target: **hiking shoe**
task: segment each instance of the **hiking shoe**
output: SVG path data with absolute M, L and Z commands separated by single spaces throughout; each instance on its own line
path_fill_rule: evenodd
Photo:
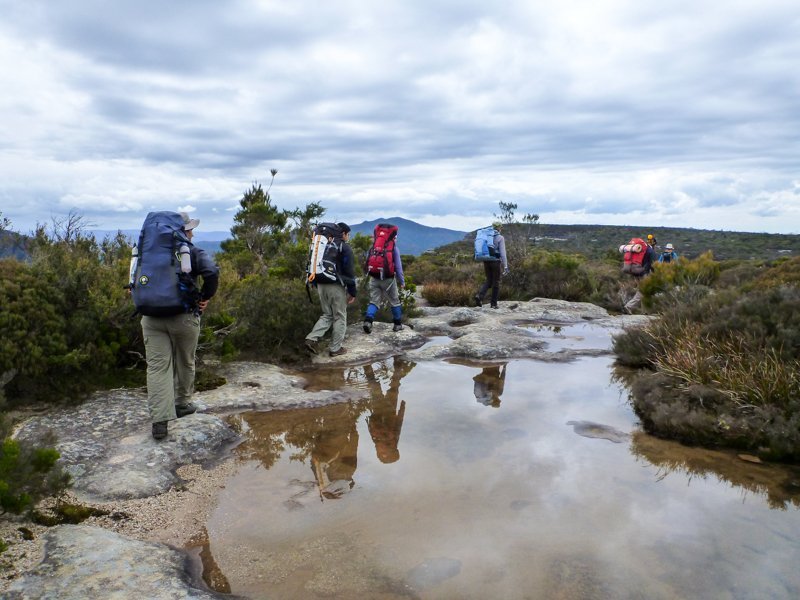
M 190 402 L 191 403 L 177 405 L 175 406 L 176 412 L 177 417 L 179 418 L 195 413 L 197 410 L 197 406 Z
M 393 327 L 393 332 L 397 332 L 402 330 L 403 328 L 403 327 L 402 323 L 395 323 Z
M 491 304 L 491 308 L 494 309 L 498 309 L 498 305 L 496 304 Z
M 477 294 L 473 297 L 475 304 L 475 306 L 478 307 L 482 307 L 482 302 L 480 296 L 478 296 Z
M 305 346 L 307 350 L 313 354 L 318 354 L 319 350 L 319 346 L 316 340 L 309 339 L 305 339 Z
M 155 440 L 160 440 L 166 437 L 168 432 L 168 421 L 162 421 L 160 422 L 156 422 L 152 424 L 152 435 Z
M 332 357 L 342 355 L 346 353 L 348 351 L 343 347 L 341 347 L 337 350 L 333 351 L 329 351 L 329 355 Z
M 373 325 L 371 321 L 365 321 L 363 324 L 363 331 L 368 334 L 370 334 L 372 330 Z

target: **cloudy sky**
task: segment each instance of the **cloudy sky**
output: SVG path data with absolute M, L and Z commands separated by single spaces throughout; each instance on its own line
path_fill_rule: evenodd
M 384 216 L 403 216 L 428 225 L 467 230 L 486 224 L 501 201 L 518 203 L 518 214 L 538 213 L 544 223 L 587 223 L 800 233 L 800 4 L 795 0 L 563 0 L 476 1 L 470 0 L 230 0 L 157 1 L 145 0 L 0 0 L 0 211 L 22 232 L 75 210 L 97 229 L 137 228 L 148 210 L 189 210 L 201 219 L 205 230 L 228 230 L 243 192 L 254 182 L 269 185 L 271 167 L 279 170 L 270 194 L 279 207 L 292 209 L 319 200 L 331 219 L 354 222 Z

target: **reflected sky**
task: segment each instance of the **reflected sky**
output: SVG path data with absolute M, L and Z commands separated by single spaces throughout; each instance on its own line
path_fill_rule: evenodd
M 208 524 L 211 551 L 234 591 L 255 598 L 372 598 L 681 597 L 792 598 L 800 596 L 800 524 L 798 472 L 785 467 L 745 463 L 729 453 L 691 449 L 641 434 L 624 390 L 613 379 L 610 357 L 594 357 L 563 364 L 520 360 L 494 364 L 410 363 L 394 358 L 371 365 L 314 373 L 308 387 L 328 390 L 350 385 L 371 390 L 370 397 L 362 401 L 310 410 L 243 414 L 235 418 L 249 439 L 238 449 L 242 468 L 228 483 Z M 568 421 L 586 421 L 634 434 L 622 444 L 578 435 Z M 475 388 L 483 379 L 498 402 L 481 402 Z

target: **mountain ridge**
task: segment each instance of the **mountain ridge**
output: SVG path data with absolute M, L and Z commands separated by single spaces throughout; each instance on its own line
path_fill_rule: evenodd
M 381 218 L 350 225 L 352 233 L 360 233 L 371 237 L 375 226 L 380 223 L 390 223 L 398 226 L 398 247 L 402 254 L 418 255 L 428 250 L 454 242 L 463 240 L 468 232 L 455 230 L 439 227 L 429 227 L 401 217 L 393 217 L 389 218 Z

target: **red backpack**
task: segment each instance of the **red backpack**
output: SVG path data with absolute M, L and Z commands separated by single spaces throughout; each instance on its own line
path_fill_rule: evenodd
M 382 279 L 394 277 L 395 272 L 395 268 L 393 256 L 395 241 L 398 231 L 398 227 L 394 225 L 386 223 L 380 223 L 375 226 L 373 234 L 373 244 L 369 251 L 365 270 L 370 275 Z
M 637 276 L 644 274 L 644 267 L 643 263 L 647 250 L 647 245 L 645 241 L 640 238 L 633 238 L 626 244 L 619 247 L 619 251 L 624 254 L 623 261 L 622 272 Z

